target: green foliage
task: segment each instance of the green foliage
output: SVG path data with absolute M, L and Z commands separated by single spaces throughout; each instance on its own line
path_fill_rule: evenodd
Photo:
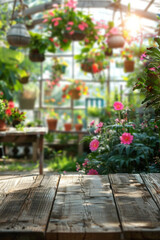
M 143 57 L 144 63 L 145 65 L 143 73 L 140 75 L 139 76 L 138 81 L 134 87 L 134 89 L 139 89 L 144 93 L 145 97 L 145 98 L 142 103 L 146 105 L 146 107 L 153 107 L 155 110 L 155 114 L 157 115 L 157 119 L 160 119 L 160 65 L 159 61 L 160 57 L 160 40 L 159 38 L 155 38 L 155 42 L 156 41 L 158 46 L 157 47 L 153 47 L 147 48 L 145 55 Z
M 30 42 L 28 46 L 31 49 L 29 50 L 33 50 L 38 49 L 39 51 L 39 53 L 44 54 L 46 50 L 48 47 L 49 40 L 43 35 L 38 33 L 29 32 L 31 37 L 31 38 Z

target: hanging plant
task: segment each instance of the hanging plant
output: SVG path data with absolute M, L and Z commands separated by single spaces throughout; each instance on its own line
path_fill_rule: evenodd
M 128 47 L 121 51 L 121 54 L 122 58 L 126 59 L 124 61 L 124 72 L 133 72 L 134 70 L 135 61 L 133 59 L 133 52 L 130 47 Z
M 97 29 L 95 29 L 95 23 L 93 23 L 91 16 L 83 13 L 83 12 L 76 9 L 76 2 L 71 0 L 67 0 L 69 1 L 65 1 L 64 5 L 58 7 L 52 11 L 50 11 L 45 15 L 44 16 L 44 21 L 43 21 L 46 25 L 47 26 L 46 31 L 51 33 L 50 37 L 49 38 L 53 45 L 60 48 L 61 49 L 66 50 L 70 47 L 71 41 L 82 41 L 82 40 L 91 42 L 90 43 L 90 44 L 96 42 L 98 33 L 97 34 Z

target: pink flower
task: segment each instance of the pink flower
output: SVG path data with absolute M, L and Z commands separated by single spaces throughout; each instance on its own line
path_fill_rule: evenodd
M 58 20 L 57 22 L 56 20 L 54 23 L 54 26 L 58 26 L 59 24 Z
M 81 31 L 84 31 L 85 30 L 85 26 L 83 24 L 79 24 L 78 27 Z
M 73 35 L 74 33 L 74 31 L 72 31 L 68 34 Z
M 87 43 L 89 42 L 89 39 L 85 38 L 87 39 L 83 40 Z
M 145 52 L 141 55 L 140 60 L 144 60 L 147 56 L 145 53 Z
M 115 110 L 121 110 L 125 107 L 124 106 L 121 102 L 115 102 L 114 105 L 113 105 Z
M 56 42 L 54 42 L 54 45 L 57 47 L 59 47 L 59 44 Z
M 43 22 L 44 23 L 48 21 L 48 19 L 44 19 Z
M 0 90 L 0 95 L 3 96 L 5 94 L 1 91 Z
M 93 169 L 90 169 L 88 173 L 86 174 L 89 175 L 98 175 L 98 174 L 97 170 Z
M 67 7 L 75 9 L 77 4 L 77 1 L 71 0 L 70 0 L 64 5 Z
M 90 122 L 90 126 L 93 126 L 95 122 L 95 120 L 93 120 Z
M 103 122 L 100 122 L 100 123 L 96 125 L 96 126 L 100 128 L 103 127 Z
M 14 102 L 13 101 L 9 101 L 8 103 L 8 107 L 11 109 L 14 108 Z
M 67 27 L 66 30 L 70 31 L 71 29 L 71 27 Z
M 82 165 L 83 167 L 87 166 L 87 165 L 89 161 L 90 160 L 85 160 L 85 161 Z
M 54 16 L 54 14 L 51 10 L 49 13 L 49 15 Z
M 156 70 L 155 67 L 151 67 L 153 68 L 149 68 L 149 70 L 154 71 Z
M 58 8 L 59 7 L 58 4 L 55 3 L 51 6 L 54 8 Z
M 71 21 L 66 24 L 73 26 L 71 25 L 74 25 L 74 22 Z
M 90 146 L 89 146 L 91 151 L 96 151 L 98 149 L 99 145 L 99 141 L 96 139 L 95 139 L 90 142 Z
M 153 127 L 158 128 L 158 126 L 156 125 Z
M 115 118 L 115 122 L 118 123 L 121 121 L 117 118 L 116 120 Z
M 123 133 L 121 137 L 120 135 L 121 144 L 131 144 L 133 140 L 133 135 L 132 135 L 129 133 Z
M 98 133 L 101 132 L 101 128 L 96 128 L 98 129 L 94 130 L 94 133 Z
M 113 27 L 109 32 L 109 33 L 114 35 L 119 34 L 119 30 L 115 27 Z
M 50 41 L 53 42 L 54 42 L 54 39 L 53 38 L 49 38 Z

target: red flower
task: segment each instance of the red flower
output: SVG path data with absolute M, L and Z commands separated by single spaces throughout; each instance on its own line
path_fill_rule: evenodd
M 9 101 L 8 103 L 8 107 L 11 109 L 14 108 L 14 102 L 13 101 Z
M 12 112 L 11 113 L 11 109 L 7 108 L 9 109 L 6 109 L 5 113 L 7 114 L 5 115 L 11 116 Z

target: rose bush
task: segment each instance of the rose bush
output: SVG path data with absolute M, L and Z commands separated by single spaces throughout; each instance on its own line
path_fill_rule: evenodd
M 77 170 L 85 172 L 87 174 L 105 174 L 110 173 L 125 172 L 132 173 L 144 171 L 149 171 L 153 168 L 154 162 L 154 158 L 160 155 L 159 146 L 160 141 L 158 134 L 158 127 L 153 119 L 147 120 L 147 119 L 140 123 L 138 118 L 135 122 L 130 121 L 129 117 L 130 109 L 124 109 L 124 105 L 120 102 L 115 102 L 114 105 L 115 113 L 115 117 L 114 121 L 112 125 L 108 125 L 105 123 L 101 122 L 94 127 L 94 121 L 91 122 L 89 128 L 89 136 L 84 137 L 83 140 L 84 142 L 88 142 L 90 151 L 87 155 L 83 162 L 82 166 L 77 162 Z M 96 172 L 92 171 L 95 170 Z

